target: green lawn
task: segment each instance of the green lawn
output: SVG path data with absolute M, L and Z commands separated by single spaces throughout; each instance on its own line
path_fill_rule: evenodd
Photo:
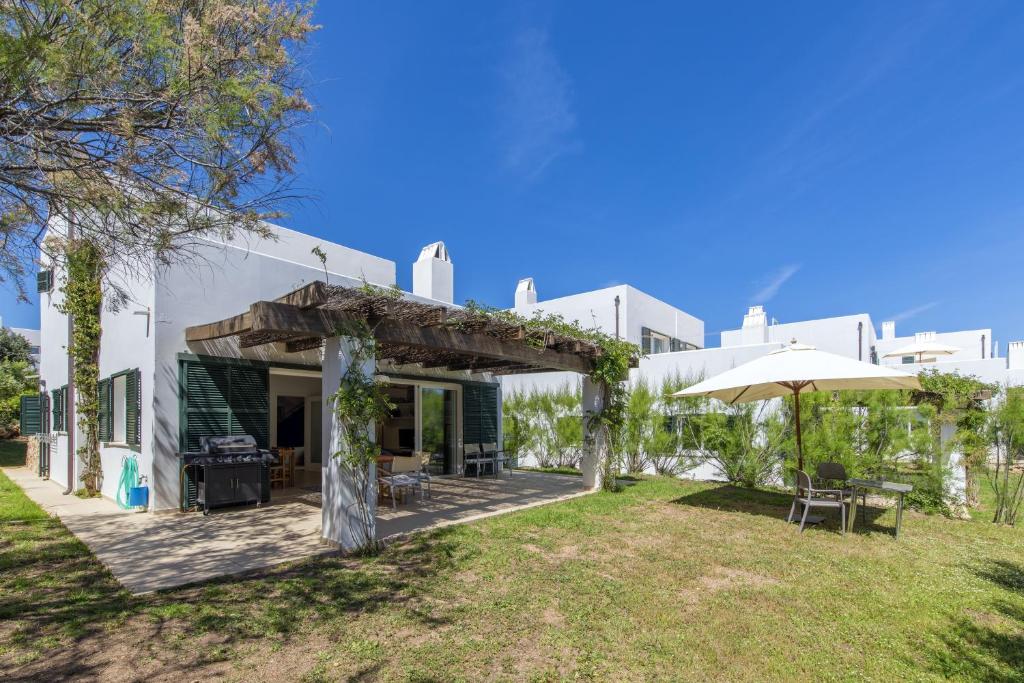
M 253 575 L 137 598 L 126 595 L 64 527 L 40 514 L 27 519 L 25 498 L 4 480 L 0 497 L 0 678 L 68 673 L 105 680 L 131 679 L 190 681 L 210 676 L 238 680 L 647 680 L 942 680 L 1024 681 L 1024 530 L 997 528 L 985 521 L 963 522 L 908 513 L 899 543 L 887 532 L 891 511 L 872 520 L 866 532 L 839 537 L 835 523 L 802 533 L 780 521 L 790 502 L 784 494 L 649 478 L 614 494 L 599 494 L 431 533 L 368 559 L 320 558 Z

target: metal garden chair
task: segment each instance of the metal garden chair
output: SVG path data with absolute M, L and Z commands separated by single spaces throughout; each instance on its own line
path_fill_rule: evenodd
M 843 491 L 839 489 L 815 489 L 809 475 L 801 470 L 797 470 L 796 477 L 796 489 L 788 520 L 793 523 L 798 503 L 803 504 L 803 509 L 800 526 L 800 531 L 804 531 L 809 511 L 812 507 L 825 508 L 839 508 L 841 518 L 841 534 L 845 535 L 846 523 L 846 502 L 842 495 Z

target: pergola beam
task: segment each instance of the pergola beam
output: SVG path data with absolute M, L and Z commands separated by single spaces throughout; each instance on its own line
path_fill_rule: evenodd
M 453 370 L 490 371 L 497 373 L 564 371 L 589 374 L 599 349 L 592 349 L 577 341 L 571 344 L 549 331 L 532 338 L 526 329 L 489 328 L 472 317 L 467 321 L 445 307 L 429 307 L 409 302 L 383 303 L 370 299 L 367 307 L 346 305 L 336 289 L 315 281 L 274 301 L 259 301 L 252 304 L 247 312 L 220 321 L 186 328 L 186 342 L 199 342 L 231 336 L 239 337 L 242 348 L 274 343 L 287 352 L 297 352 L 318 347 L 326 337 L 345 336 L 350 325 L 369 325 L 374 337 L 383 349 L 382 358 L 401 363 L 417 363 L 427 367 L 446 367 Z M 423 306 L 420 314 L 410 306 Z

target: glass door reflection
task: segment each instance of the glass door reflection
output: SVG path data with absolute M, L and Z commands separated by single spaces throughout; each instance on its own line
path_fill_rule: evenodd
M 455 444 L 455 407 L 456 391 L 437 387 L 425 387 L 420 387 L 421 395 L 421 450 L 430 454 L 429 472 L 436 475 L 456 473 Z

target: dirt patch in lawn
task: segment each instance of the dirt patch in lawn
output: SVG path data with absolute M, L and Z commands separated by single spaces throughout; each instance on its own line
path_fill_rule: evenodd
M 698 578 L 695 585 L 686 589 L 679 595 L 684 603 L 691 606 L 696 605 L 709 597 L 721 592 L 741 588 L 753 588 L 757 589 L 776 585 L 780 583 L 774 578 L 740 569 L 721 566 L 715 566 L 707 573 Z

